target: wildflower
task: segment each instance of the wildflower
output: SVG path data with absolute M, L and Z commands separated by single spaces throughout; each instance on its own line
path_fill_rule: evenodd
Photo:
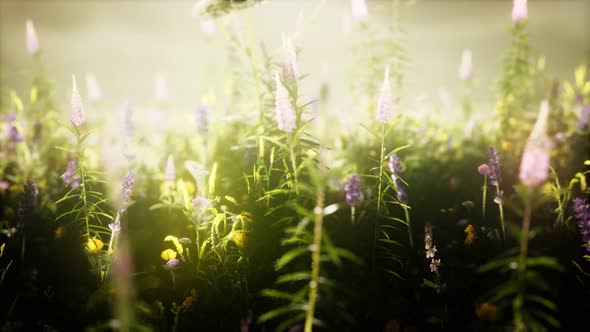
M 288 92 L 281 82 L 278 72 L 275 72 L 276 93 L 275 98 L 275 109 L 277 120 L 279 130 L 290 133 L 296 128 L 296 116 L 292 106 Z
M 134 187 L 135 176 L 133 172 L 134 171 L 128 171 L 128 172 L 123 179 L 122 185 L 121 188 L 121 195 L 124 207 L 128 205 L 131 199 L 131 195 Z
M 172 269 L 176 267 L 180 262 L 180 260 L 178 259 L 172 259 L 168 261 L 167 261 L 165 265 L 168 269 Z
M 100 251 L 104 245 L 104 244 L 101 240 L 96 238 L 91 238 L 93 239 L 89 239 L 87 243 L 87 248 L 90 253 L 96 253 L 100 252 Z
M 584 130 L 588 129 L 588 125 L 590 121 L 590 104 L 586 104 L 588 105 L 585 105 L 580 114 L 579 119 L 578 117 L 577 129 L 584 131 Z
M 432 228 L 430 225 L 426 225 L 424 229 L 425 229 L 425 238 L 424 242 L 425 242 L 426 257 L 427 259 L 431 259 L 430 268 L 431 272 L 435 272 L 438 271 L 438 267 L 440 264 L 440 259 L 435 259 L 435 256 L 437 251 L 436 247 L 433 242 L 432 235 Z
M 176 178 L 176 173 L 173 157 L 170 155 L 167 160 L 167 163 L 164 176 L 165 180 L 174 182 Z
M 232 239 L 234 242 L 238 247 L 243 249 L 246 241 L 247 236 L 245 231 L 234 231 L 233 234 Z
M 39 43 L 38 37 L 31 19 L 26 20 L 26 48 L 27 52 L 29 55 L 33 55 L 37 54 L 40 48 Z
M 100 100 L 102 96 L 102 93 L 95 75 L 93 74 L 95 73 L 87 73 L 86 75 L 87 93 L 88 98 L 91 102 L 95 102 Z
M 431 272 L 437 272 L 440 265 L 441 261 L 440 259 L 432 259 L 429 267 Z
M 73 86 L 72 90 L 71 105 L 71 120 L 73 124 L 77 127 L 81 126 L 85 121 L 82 102 L 77 86 L 75 77 L 72 75 Z
M 163 74 L 159 73 L 158 73 L 156 77 L 155 84 L 155 98 L 157 102 L 163 103 L 167 102 L 169 97 L 167 81 Z
M 389 66 L 387 66 L 385 72 L 385 77 L 383 82 L 381 86 L 378 100 L 377 105 L 377 120 L 383 123 L 389 122 L 393 116 L 393 110 L 394 108 L 393 99 L 389 77 Z
M 526 20 L 528 15 L 527 0 L 514 0 L 513 3 L 512 15 L 512 19 L 513 23 L 521 23 Z
M 113 223 L 111 223 L 108 225 L 112 232 L 113 233 L 118 233 L 121 229 L 120 221 L 118 220 Z
M 546 181 L 548 177 L 550 164 L 550 148 L 551 142 L 545 133 L 548 114 L 549 112 L 549 105 L 547 101 L 543 101 L 541 105 L 539 116 L 532 132 L 527 141 L 520 165 L 519 179 L 527 186 L 531 187 L 540 185 Z
M 351 4 L 352 14 L 354 21 L 359 22 L 367 20 L 369 15 L 368 10 L 367 4 L 366 4 L 365 0 L 352 0 Z
M 4 129 L 4 134 L 7 138 L 8 142 L 8 145 L 11 147 L 15 145 L 17 143 L 24 141 L 24 138 L 20 131 L 18 127 L 15 123 L 16 117 L 14 114 L 10 114 L 7 116 L 6 123 Z
M 194 115 L 193 117 L 199 134 L 200 135 L 204 137 L 206 136 L 208 132 L 209 122 L 209 116 L 210 110 L 208 105 L 198 105 L 195 110 Z
M 488 149 L 488 161 L 487 165 L 489 169 L 488 176 L 492 185 L 500 185 L 502 181 L 501 169 L 500 162 L 499 153 L 495 148 L 490 146 Z
M 581 235 L 582 235 L 582 239 L 586 244 L 586 250 L 590 252 L 590 205 L 587 199 L 575 198 L 574 201 L 574 214 L 577 220 L 577 224 Z
M 131 105 L 129 101 L 125 101 L 123 105 L 123 132 L 124 136 L 126 139 L 130 139 L 134 136 L 134 132 L 135 128 L 133 120 L 133 113 L 131 107 Z
M 161 258 L 166 261 L 169 261 L 176 258 L 177 254 L 176 251 L 175 251 L 171 249 L 165 249 L 161 254 Z
M 66 172 L 62 175 L 62 179 L 66 185 L 68 185 L 72 188 L 74 188 L 80 185 L 80 175 L 75 173 L 77 173 L 77 160 L 73 158 L 71 158 L 68 162 L 67 166 L 66 167 Z
M 283 35 L 283 51 L 284 55 L 283 62 L 282 66 L 283 66 L 284 77 L 290 82 L 295 82 L 299 76 L 299 68 L 297 62 L 297 57 L 295 49 L 292 42 L 291 38 L 287 37 L 286 39 Z
M 466 235 L 465 242 L 464 240 L 465 245 L 469 245 L 468 246 L 472 244 L 476 237 L 476 235 L 475 228 L 470 224 L 465 228 L 464 232 Z
M 459 76 L 461 80 L 466 81 L 470 80 L 473 78 L 474 70 L 472 58 L 472 54 L 471 50 L 467 49 L 465 49 L 462 53 L 461 62 L 459 72 Z
M 193 199 L 192 202 L 193 207 L 198 210 L 202 210 L 208 207 L 210 203 L 211 202 L 207 199 L 203 197 L 200 196 Z
M 344 186 L 346 202 L 351 206 L 355 205 L 362 201 L 363 197 L 362 196 L 360 179 L 356 173 L 353 173 L 350 177 L 346 185 Z
M 408 203 L 408 197 L 406 189 L 405 189 L 403 181 L 399 177 L 404 170 L 399 157 L 396 153 L 390 156 L 389 164 L 389 168 L 392 173 L 392 181 L 393 179 L 395 189 L 397 193 L 397 197 L 398 201 L 404 203 Z

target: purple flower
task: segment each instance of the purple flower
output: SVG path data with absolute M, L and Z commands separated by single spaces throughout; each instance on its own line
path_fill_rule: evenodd
M 353 173 L 344 187 L 346 201 L 350 206 L 354 206 L 363 200 L 361 189 L 361 184 L 359 176 L 355 173 Z
M 397 198 L 399 202 L 407 204 L 408 202 L 408 196 L 403 181 L 399 177 L 403 172 L 404 170 L 399 157 L 396 153 L 390 156 L 389 164 L 389 168 L 392 174 L 391 175 L 397 195 Z
M 495 186 L 500 184 L 501 186 L 502 178 L 499 153 L 495 148 L 490 146 L 488 149 L 488 162 L 487 166 L 489 167 L 489 171 L 488 175 L 491 184 Z
M 383 123 L 386 123 L 392 120 L 393 115 L 394 105 L 390 82 L 389 79 L 389 64 L 385 71 L 385 77 L 380 89 L 380 91 L 377 103 L 377 120 Z
M 590 253 L 590 205 L 587 199 L 576 198 L 572 201 L 574 201 L 574 214 L 577 220 L 577 224 L 583 241 L 587 244 L 586 250 Z
M 108 225 L 112 232 L 115 233 L 119 232 L 121 230 L 121 226 L 119 220 L 117 220 L 117 221 Z
M 478 173 L 481 175 L 489 175 L 490 171 L 490 169 L 488 165 L 486 164 L 480 164 L 482 165 L 478 166 Z
M 210 203 L 211 202 L 207 199 L 203 197 L 199 196 L 192 200 L 192 204 L 194 208 L 198 210 L 202 210 L 208 207 Z
M 32 20 L 28 19 L 26 22 L 26 46 L 27 52 L 29 55 L 33 55 L 37 53 L 38 53 L 40 46 L 39 47 L 39 42 L 34 26 Z
M 281 82 L 278 72 L 275 72 L 276 95 L 275 96 L 275 111 L 279 130 L 290 133 L 296 128 L 296 116 L 292 106 L 288 92 Z
M 590 104 L 586 104 L 582 110 L 579 117 L 577 125 L 577 129 L 584 131 L 584 130 L 588 129 L 588 125 L 590 121 Z
M 512 17 L 512 21 L 515 23 L 520 23 L 526 20 L 528 15 L 527 0 L 514 0 L 513 2 Z
M 176 173 L 173 157 L 170 155 L 167 160 L 167 163 L 164 176 L 165 180 L 170 181 L 175 181 L 176 179 Z
M 431 259 L 430 268 L 430 272 L 434 272 L 438 271 L 438 268 L 440 264 L 440 259 L 434 259 L 437 251 L 436 247 L 433 242 L 432 231 L 432 226 L 428 224 L 424 227 L 425 231 L 425 241 L 426 259 Z
M 77 127 L 81 126 L 85 120 L 83 109 L 82 101 L 77 87 L 76 80 L 74 76 L 72 76 L 72 80 L 73 84 L 72 86 L 71 109 L 71 120 L 73 124 Z
M 20 131 L 15 123 L 15 117 L 12 115 L 8 117 L 8 118 L 4 128 L 4 134 L 7 138 L 8 142 L 8 146 L 12 147 L 17 143 L 24 141 L 24 138 Z
M 168 261 L 167 262 L 165 265 L 168 269 L 172 269 L 176 267 L 180 262 L 180 260 L 178 259 L 172 259 Z
M 121 188 L 121 195 L 123 203 L 124 206 L 127 207 L 131 199 L 132 192 L 134 187 L 135 176 L 133 172 L 134 171 L 128 171 L 128 172 L 123 179 L 122 185 Z
M 76 174 L 77 168 L 77 160 L 73 158 L 71 158 L 68 162 L 67 166 L 66 167 L 66 172 L 62 175 L 62 179 L 66 185 L 68 185 L 72 188 L 79 186 L 80 182 L 80 175 Z

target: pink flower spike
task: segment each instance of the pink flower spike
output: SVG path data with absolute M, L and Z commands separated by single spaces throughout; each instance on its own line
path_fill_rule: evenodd
M 460 69 L 459 70 L 459 76 L 461 80 L 466 81 L 473 79 L 474 69 L 472 57 L 472 53 L 471 50 L 467 49 L 465 49 L 462 53 Z
M 522 157 L 520 166 L 519 177 L 520 181 L 528 187 L 532 187 L 540 185 L 546 181 L 549 175 L 550 163 L 550 150 L 552 143 L 546 134 L 546 128 L 549 109 L 549 105 L 547 101 L 542 101 L 539 114 L 537 121 L 533 130 L 527 141 Z
M 520 23 L 526 20 L 528 16 L 528 13 L 527 0 L 514 0 L 513 4 L 512 15 L 512 19 L 513 23 Z
M 173 157 L 170 155 L 167 160 L 167 163 L 165 171 L 165 177 L 164 175 L 165 180 L 170 181 L 175 181 L 176 179 L 176 172 Z
M 365 0 L 352 0 L 351 4 L 353 21 L 360 22 L 367 20 L 369 17 L 368 8 L 366 3 Z
M 75 76 L 72 76 L 72 80 L 73 84 L 71 102 L 71 120 L 73 124 L 77 127 L 81 126 L 85 120 L 83 109 L 83 105 L 81 99 L 77 86 Z
M 385 71 L 385 77 L 383 82 L 381 86 L 377 104 L 377 120 L 384 123 L 391 121 L 393 114 L 394 107 L 393 98 L 391 87 L 389 79 L 389 64 Z
M 276 86 L 275 103 L 275 111 L 277 119 L 277 123 L 279 130 L 290 133 L 296 128 L 296 116 L 291 104 L 290 97 L 288 92 L 281 82 L 278 72 L 275 72 L 275 82 Z
M 292 42 L 291 38 L 283 36 L 282 35 L 283 47 L 283 66 L 284 74 L 286 79 L 291 82 L 295 82 L 299 76 L 299 68 L 297 62 L 297 58 L 295 49 Z
M 26 20 L 26 48 L 27 52 L 29 55 L 33 55 L 37 53 L 38 52 L 40 47 L 38 37 L 35 30 L 33 23 L 31 19 Z

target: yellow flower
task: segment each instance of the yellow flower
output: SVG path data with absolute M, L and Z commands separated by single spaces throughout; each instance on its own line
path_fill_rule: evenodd
M 161 254 L 161 258 L 166 261 L 169 261 L 176 258 L 177 254 L 176 251 L 175 251 L 171 249 L 165 249 Z
M 498 311 L 497 306 L 488 302 L 484 302 L 475 308 L 475 313 L 477 317 L 481 320 L 489 320 L 487 321 L 496 320 L 498 317 Z
M 170 241 L 172 242 L 175 247 L 177 252 L 182 255 L 183 253 L 183 247 L 177 238 L 173 236 L 169 235 L 164 239 L 165 242 Z M 174 258 L 173 256 L 172 260 Z
M 94 238 L 92 239 L 90 239 L 87 243 L 87 247 L 90 253 L 96 253 L 100 252 L 100 251 L 104 245 L 104 244 L 100 239 Z
M 503 151 L 508 151 L 512 150 L 513 145 L 512 144 L 512 143 L 505 141 L 503 141 L 501 146 Z
M 247 235 L 246 237 L 246 232 L 242 231 L 235 231 L 232 238 L 238 247 L 243 249 L 246 241 Z
M 466 233 L 466 237 L 464 243 L 469 246 L 470 245 L 472 244 L 476 237 L 476 235 L 475 228 L 470 224 L 465 228 L 464 233 Z
M 184 185 L 186 190 L 190 196 L 194 196 L 196 190 L 195 185 L 191 182 L 185 182 Z
M 65 233 L 65 229 L 62 225 L 55 230 L 55 239 L 59 239 L 63 237 Z

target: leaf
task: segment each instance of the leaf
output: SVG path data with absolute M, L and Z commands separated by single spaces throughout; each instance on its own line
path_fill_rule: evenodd
M 529 294 L 525 296 L 525 299 L 539 304 L 549 309 L 549 310 L 556 311 L 557 307 L 555 303 L 549 300 L 538 295 L 530 294 Z
M 308 280 L 312 277 L 311 276 L 309 271 L 303 271 L 299 272 L 296 272 L 280 276 L 277 280 L 277 283 L 284 283 L 300 281 L 304 280 Z
M 286 266 L 287 264 L 296 258 L 308 252 L 308 248 L 304 247 L 300 247 L 291 250 L 287 252 L 283 255 L 281 257 L 275 264 L 275 270 L 279 270 Z
M 290 293 L 277 290 L 273 289 L 264 289 L 261 293 L 262 296 L 273 298 L 283 299 L 288 300 L 292 300 L 294 297 L 294 295 Z
M 217 162 L 215 162 L 212 167 L 209 178 L 208 187 L 208 192 L 210 197 L 214 197 L 213 196 L 215 192 L 215 184 L 218 166 Z
M 292 312 L 304 309 L 301 305 L 288 304 L 290 305 L 283 306 L 272 310 L 265 313 L 258 318 L 258 322 L 261 323 Z

